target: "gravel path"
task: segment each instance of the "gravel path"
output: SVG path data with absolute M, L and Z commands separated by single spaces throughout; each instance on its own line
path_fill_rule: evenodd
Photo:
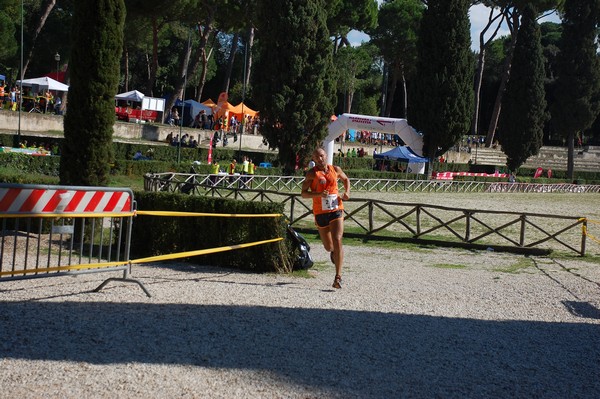
M 0 387 L 5 398 L 290 398 L 503 397 L 595 398 L 600 392 L 600 264 L 576 259 L 525 258 L 517 255 L 449 249 L 347 246 L 343 289 L 335 291 L 330 288 L 334 272 L 326 253 L 315 243 L 312 253 L 317 262 L 309 277 L 250 274 L 225 269 L 176 263 L 134 266 L 133 276 L 143 281 L 154 297 L 148 299 L 135 284 L 112 283 L 100 293 L 89 292 L 111 273 L 0 283 Z

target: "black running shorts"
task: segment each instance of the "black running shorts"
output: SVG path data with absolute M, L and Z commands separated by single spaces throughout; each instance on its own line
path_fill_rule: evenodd
M 341 218 L 343 218 L 343 211 L 341 210 L 336 210 L 338 211 L 331 212 L 315 215 L 315 222 L 318 227 L 323 228 L 328 227 L 330 223 L 334 220 Z

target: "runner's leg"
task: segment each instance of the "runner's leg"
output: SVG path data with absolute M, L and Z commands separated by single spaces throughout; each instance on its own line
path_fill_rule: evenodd
M 318 227 L 319 234 L 324 247 L 326 251 L 330 252 L 334 250 L 333 245 L 332 237 L 330 227 L 328 226 L 326 227 Z
M 332 245 L 333 255 L 336 271 L 336 275 L 341 276 L 341 273 L 344 257 L 342 242 L 343 233 L 344 227 L 343 221 L 343 217 L 339 218 L 331 221 L 329 225 L 330 235 L 332 241 Z

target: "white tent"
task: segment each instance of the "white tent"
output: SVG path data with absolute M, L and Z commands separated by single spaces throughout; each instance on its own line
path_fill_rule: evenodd
M 24 79 L 22 82 L 22 86 L 31 87 L 36 91 L 46 90 L 67 92 L 69 90 L 69 86 L 53 79 L 49 77 L 38 77 L 40 78 Z M 21 81 L 17 79 L 17 85 L 21 85 Z
M 144 94 L 136 90 L 132 90 L 124 93 L 117 94 L 114 99 L 128 101 L 142 102 L 145 96 Z

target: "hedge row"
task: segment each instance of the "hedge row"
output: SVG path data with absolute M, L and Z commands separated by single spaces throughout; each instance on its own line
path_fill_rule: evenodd
M 202 165 L 194 166 L 197 173 L 210 173 L 210 168 L 206 166 L 208 148 L 179 148 L 171 146 L 114 142 L 115 161 L 113 165 L 113 173 L 139 177 L 149 172 L 172 172 L 189 173 L 193 161 L 200 161 Z M 402 172 L 383 172 L 375 170 L 377 161 L 370 157 L 336 157 L 333 162 L 345 170 L 349 176 L 359 178 L 412 179 L 423 178 L 423 175 L 407 175 Z M 0 167 L 10 161 L 12 166 L 26 173 L 40 173 L 58 177 L 58 157 L 30 157 L 38 160 L 18 160 L 12 158 L 8 161 L 1 158 L 5 155 L 0 153 Z M 497 169 L 502 173 L 508 173 L 505 166 L 498 167 L 494 165 L 443 163 L 435 162 L 434 170 L 442 172 L 446 171 L 482 173 L 492 173 Z M 241 155 L 246 155 L 257 165 L 263 162 L 270 162 L 275 167 L 258 169 L 257 174 L 266 175 L 278 175 L 282 173 L 276 154 L 253 151 L 242 151 Z M 221 164 L 221 169 L 225 170 L 233 158 L 237 159 L 240 154 L 233 143 L 230 147 L 216 147 L 212 156 Z M 580 184 L 600 184 L 600 172 L 575 171 L 575 181 Z M 45 139 L 47 144 L 61 144 L 63 139 L 50 137 L 22 136 L 22 140 L 40 143 Z M 517 175 L 519 181 L 529 181 L 536 170 L 528 168 L 519 168 Z M 133 157 L 138 150 L 145 154 L 151 148 L 153 153 L 151 161 L 133 161 Z M 0 134 L 0 143 L 4 146 L 12 146 L 13 135 Z M 554 183 L 558 180 L 566 181 L 566 171 L 553 170 Z M 468 177 L 468 180 L 485 181 L 483 177 Z M 305 172 L 301 169 L 296 174 L 301 175 Z M 392 166 L 397 166 L 399 162 L 392 162 Z M 239 164 L 237 171 L 242 172 Z M 498 181 L 494 177 L 491 181 Z M 180 162 L 176 162 L 179 156 Z
M 294 261 L 298 255 L 286 233 L 286 223 L 284 217 L 245 218 L 221 217 L 162 217 L 141 215 L 134 218 L 131 250 L 132 258 L 136 258 L 242 244 L 283 237 L 283 241 L 246 248 L 188 258 L 191 263 L 229 267 L 258 272 L 291 272 Z M 138 210 L 151 211 L 172 211 L 214 213 L 222 215 L 233 214 L 264 214 L 283 213 L 283 204 L 237 201 L 229 199 L 199 196 L 188 196 L 170 193 L 136 192 L 135 196 Z
M 179 148 L 174 146 L 158 145 L 150 143 L 144 144 L 117 142 L 113 142 L 113 148 L 115 160 L 132 160 L 136 152 L 141 151 L 143 155 L 151 148 L 153 152 L 152 159 L 157 161 L 172 162 L 177 163 L 178 156 L 181 163 L 189 164 L 194 161 L 200 161 L 205 164 L 208 157 L 208 148 L 195 148 L 183 147 Z M 278 162 L 277 154 L 254 151 L 242 150 L 241 154 L 233 141 L 227 148 L 219 146 L 213 149 L 213 158 L 222 162 L 229 161 L 242 155 L 248 156 L 257 165 L 263 162 L 268 162 L 276 166 Z M 38 145 L 42 144 L 52 146 L 57 144 L 59 151 L 64 140 L 62 137 L 46 137 L 21 135 L 21 141 L 27 141 L 31 146 L 34 142 Z M 0 146 L 10 147 L 14 145 L 14 135 L 4 134 L 0 134 Z

